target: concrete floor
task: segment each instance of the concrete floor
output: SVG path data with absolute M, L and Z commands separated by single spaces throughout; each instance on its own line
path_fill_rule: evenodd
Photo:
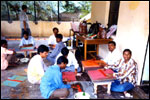
M 8 67 L 8 69 L 4 71 L 1 71 L 1 99 L 44 99 L 41 95 L 39 87 L 39 85 L 33 85 L 26 80 L 20 84 L 16 87 L 12 87 L 4 86 L 2 84 L 3 81 L 7 80 L 7 78 L 12 76 L 15 75 L 25 76 L 28 74 L 23 70 L 28 67 L 26 66 L 29 64 L 24 64 L 23 63 L 16 67 Z M 111 92 L 111 95 L 109 95 L 106 93 L 106 89 L 104 87 L 100 87 L 99 85 L 98 89 L 97 93 L 98 93 L 96 97 L 99 99 L 124 99 L 120 97 L 123 96 L 123 93 L 119 93 Z M 149 99 L 149 94 L 145 94 L 140 88 L 137 87 L 129 93 L 133 94 L 133 98 L 123 98 L 126 99 L 145 99 L 143 98 Z M 12 41 L 14 40 L 10 40 L 9 42 L 8 40 L 8 48 L 10 49 L 14 48 L 18 48 L 19 42 L 18 40 Z M 86 81 L 86 82 L 90 81 L 90 80 L 87 74 L 85 73 L 84 72 L 80 78 L 78 75 L 77 80 L 80 81 Z M 38 45 L 43 44 L 47 44 L 47 41 L 43 40 L 36 40 L 36 44 Z M 50 63 L 46 62 L 47 65 L 50 65 Z M 18 55 L 18 57 L 23 57 L 19 55 Z M 87 87 L 83 88 L 86 89 L 86 88 Z

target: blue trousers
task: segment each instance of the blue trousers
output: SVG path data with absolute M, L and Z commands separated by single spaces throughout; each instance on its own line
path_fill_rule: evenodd
M 61 72 L 75 72 L 75 68 L 74 65 L 70 65 L 72 66 L 66 66 L 66 68 L 61 70 Z M 77 72 L 80 72 L 81 71 L 81 67 L 78 67 Z
M 31 32 L 29 28 L 25 29 L 28 31 L 29 35 L 30 36 L 31 36 Z M 23 38 L 23 32 L 26 30 L 22 29 L 21 38 Z
M 111 91 L 118 92 L 123 92 L 133 89 L 134 87 L 131 83 L 127 82 L 126 82 L 122 84 L 121 85 L 119 80 L 114 80 L 114 81 L 111 86 Z

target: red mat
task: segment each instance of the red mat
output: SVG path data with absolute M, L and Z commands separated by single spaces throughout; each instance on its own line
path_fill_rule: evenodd
M 113 74 L 114 72 L 110 69 L 105 69 L 107 70 L 101 69 L 97 69 L 99 70 L 94 70 L 88 71 L 88 74 L 93 81 L 103 80 L 108 79 L 114 79 Z
M 62 72 L 62 78 L 65 79 L 72 81 L 76 81 L 75 73 L 73 72 Z

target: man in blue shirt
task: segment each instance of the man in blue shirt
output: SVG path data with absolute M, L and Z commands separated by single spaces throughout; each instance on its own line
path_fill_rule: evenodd
M 40 90 L 43 97 L 47 99 L 49 98 L 50 99 L 58 98 L 61 99 L 67 98 L 68 94 L 69 96 L 69 91 L 68 89 L 72 87 L 72 86 L 68 84 L 64 84 L 63 81 L 62 76 L 61 69 L 65 69 L 66 66 L 68 62 L 67 58 L 63 57 L 65 56 L 60 56 L 57 61 L 57 65 L 50 66 L 46 71 L 43 77 L 42 78 L 40 86 Z
M 57 43 L 55 49 L 54 48 L 52 52 L 48 54 L 47 59 L 47 60 L 51 62 L 52 66 L 55 62 L 55 60 L 58 54 L 61 52 L 62 48 L 66 47 L 65 46 L 63 42 L 62 41 L 63 37 L 62 34 L 57 34 L 56 37 L 56 41 Z

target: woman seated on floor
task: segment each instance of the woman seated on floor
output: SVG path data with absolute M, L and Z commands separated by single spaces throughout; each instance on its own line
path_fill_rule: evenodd
M 5 70 L 8 66 L 17 66 L 17 62 L 19 61 L 16 56 L 15 53 L 16 55 L 15 51 L 9 50 L 7 49 L 7 45 L 8 45 L 6 40 L 1 40 L 1 70 Z
M 134 88 L 137 82 L 137 64 L 131 57 L 132 53 L 129 49 L 125 49 L 123 52 L 123 58 L 121 59 L 117 62 L 116 63 L 113 67 L 110 67 L 118 72 L 114 73 L 114 76 L 118 79 L 114 81 L 111 86 L 111 91 L 118 92 L 123 92 L 125 96 L 126 97 L 130 97 L 132 96 L 128 93 L 126 92 Z M 105 68 L 109 68 L 109 67 L 105 67 Z
M 43 59 L 44 58 L 46 58 L 48 54 L 49 50 L 47 46 L 43 45 L 40 45 L 38 48 L 38 54 L 31 58 L 31 59 L 28 66 L 27 73 L 28 81 L 33 84 L 40 84 L 41 79 L 44 74 L 45 70 L 46 72 L 47 67 L 44 62 Z

